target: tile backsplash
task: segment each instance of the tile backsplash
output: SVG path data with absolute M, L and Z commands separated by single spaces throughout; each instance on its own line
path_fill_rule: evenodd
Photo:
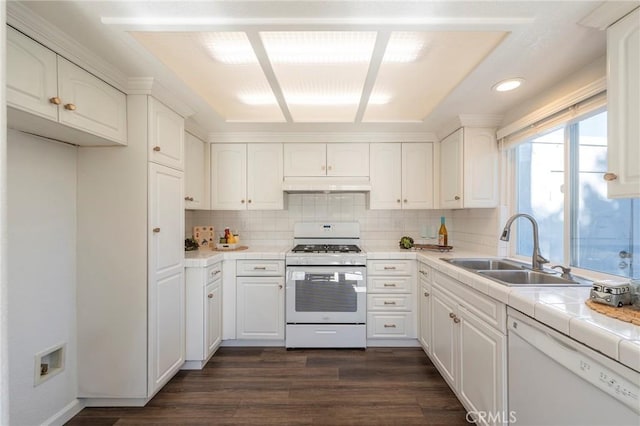
M 202 225 L 213 225 L 218 235 L 222 234 L 225 227 L 239 233 L 242 244 L 253 245 L 291 245 L 293 238 L 293 227 L 296 222 L 315 221 L 356 221 L 360 223 L 363 243 L 369 246 L 393 246 L 404 234 L 413 237 L 416 242 L 436 243 L 440 217 L 445 215 L 450 242 L 455 247 L 473 249 L 496 254 L 497 248 L 497 233 L 488 231 L 496 230 L 498 225 L 497 209 L 481 209 L 456 211 L 446 210 L 368 210 L 366 193 L 315 193 L 313 194 L 285 194 L 285 209 L 277 211 L 218 211 L 188 210 L 185 214 L 185 235 L 190 238 L 192 227 Z

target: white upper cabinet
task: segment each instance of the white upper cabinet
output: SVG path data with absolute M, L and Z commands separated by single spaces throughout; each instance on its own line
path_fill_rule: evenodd
M 211 210 L 279 210 L 283 208 L 283 165 L 282 144 L 278 143 L 270 144 L 211 144 Z
M 180 170 L 184 170 L 184 118 L 154 98 L 149 97 L 148 114 L 149 112 L 148 123 L 148 138 L 149 160 L 150 161 Z
M 284 194 L 282 189 L 283 175 L 283 148 L 281 143 L 273 143 L 267 144 L 258 143 L 256 144 L 248 144 L 247 149 L 247 209 L 254 210 L 282 210 L 284 207 Z
M 209 210 L 209 204 L 207 187 L 209 179 L 208 171 L 209 169 L 209 145 L 187 132 L 185 135 L 185 208 L 194 210 L 201 209 Z
M 440 150 L 440 208 L 485 208 L 496 207 L 498 203 L 498 149 L 494 129 L 482 128 L 461 128 L 441 141 Z
M 608 80 L 607 84 L 608 112 L 608 171 L 604 177 L 608 182 L 608 198 L 627 198 L 640 197 L 640 128 L 640 52 L 640 9 L 637 9 L 607 29 L 607 44 Z
M 310 143 L 286 143 L 284 147 L 284 177 L 314 177 L 321 176 L 356 177 L 369 176 L 369 143 L 336 143 L 332 144 Z
M 374 143 L 370 145 L 371 157 L 370 166 L 371 174 L 371 187 L 369 203 L 370 209 L 430 209 L 434 207 L 433 143 Z
M 8 111 L 8 123 L 10 127 L 47 137 L 65 141 L 79 145 L 127 145 L 126 110 L 126 95 L 14 29 L 7 27 L 7 105 L 12 108 Z

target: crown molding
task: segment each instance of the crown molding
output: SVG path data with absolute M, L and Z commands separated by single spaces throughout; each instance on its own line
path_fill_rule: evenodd
M 250 143 L 273 142 L 291 142 L 306 143 L 319 142 L 323 143 L 352 142 L 359 142 L 363 143 L 376 142 L 435 142 L 437 139 L 435 134 L 430 132 L 418 133 L 388 132 L 278 132 L 225 132 L 223 133 L 210 133 L 206 139 L 209 143 Z
M 199 139 L 203 141 L 207 140 L 207 132 L 198 124 L 192 119 L 185 119 L 185 131 L 191 134 Z
M 158 80 L 152 77 L 132 77 L 128 79 L 127 89 L 127 93 L 133 95 L 147 95 L 152 96 L 157 99 L 180 115 L 186 118 L 194 115 L 195 111 L 185 103 L 180 100 L 169 90 L 161 84 L 160 84 Z
M 578 24 L 586 27 L 595 28 L 602 31 L 606 29 L 613 24 L 624 17 L 632 11 L 638 8 L 638 3 L 634 2 L 616 1 L 607 1 L 602 4 L 578 22 Z
M 491 114 L 462 114 L 458 116 L 459 125 L 463 127 L 473 127 L 494 128 L 498 127 L 502 123 L 503 115 Z
M 119 70 L 101 57 L 95 54 L 62 31 L 41 17 L 31 12 L 24 4 L 14 1 L 6 2 L 7 23 L 43 45 L 121 91 L 126 93 L 127 77 Z

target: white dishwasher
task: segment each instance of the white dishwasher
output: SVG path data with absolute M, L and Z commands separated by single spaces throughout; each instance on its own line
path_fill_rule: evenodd
M 640 426 L 640 373 L 625 366 L 510 308 L 508 314 L 508 404 L 514 426 L 568 425 Z

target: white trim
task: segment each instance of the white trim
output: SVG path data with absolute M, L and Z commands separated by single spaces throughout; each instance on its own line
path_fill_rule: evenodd
M 617 1 L 606 1 L 588 15 L 579 21 L 578 24 L 584 26 L 594 28 L 601 30 L 605 30 L 610 26 L 627 15 L 637 8 L 637 3 Z
M 72 418 L 80 412 L 85 406 L 80 399 L 75 399 L 64 407 L 59 411 L 52 416 L 45 420 L 41 425 L 52 426 L 61 426 L 68 422 Z
M 497 130 L 497 138 L 501 139 L 517 132 L 578 103 L 602 92 L 606 90 L 606 77 L 601 77 L 593 82 L 550 103 L 544 107 L 537 110 Z
M 354 142 L 360 142 L 364 143 L 371 142 L 437 142 L 437 136 L 431 132 L 418 133 L 388 132 L 225 132 L 223 133 L 209 133 L 206 141 L 212 143 L 239 143 L 274 142 L 321 142 L 325 143 Z

